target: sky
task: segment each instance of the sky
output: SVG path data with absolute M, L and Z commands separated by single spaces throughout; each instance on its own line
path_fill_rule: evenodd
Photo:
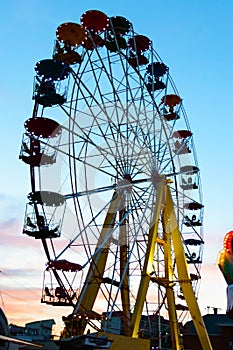
M 202 314 L 207 313 L 207 307 L 218 307 L 223 314 L 226 308 L 226 283 L 216 264 L 218 252 L 222 249 L 224 235 L 233 228 L 232 213 L 233 209 L 232 198 L 233 193 L 232 182 L 233 165 L 232 158 L 233 140 L 232 136 L 233 124 L 232 112 L 233 80 L 232 62 L 233 58 L 233 29 L 232 25 L 233 13 L 233 0 L 189 0 L 168 1 L 146 0 L 142 2 L 120 0 L 113 2 L 104 0 L 68 1 L 55 0 L 47 1 L 9 0 L 1 3 L 0 40 L 1 53 L 0 78 L 1 161 L 0 186 L 0 235 L 1 239 L 0 252 L 0 305 L 6 313 L 9 323 L 23 324 L 39 319 L 55 318 L 58 326 L 62 315 L 62 311 L 40 303 L 45 256 L 40 243 L 22 234 L 26 197 L 30 191 L 29 172 L 27 166 L 18 159 L 25 120 L 31 116 L 33 105 L 31 98 L 35 63 L 40 60 L 51 56 L 56 29 L 62 22 L 80 22 L 80 17 L 86 10 L 97 9 L 111 16 L 118 15 L 123 16 L 133 22 L 135 31 L 151 38 L 155 49 L 170 69 L 170 73 L 183 100 L 194 137 L 201 174 L 205 209 L 204 228 L 204 236 L 205 244 L 201 286 L 198 300 Z

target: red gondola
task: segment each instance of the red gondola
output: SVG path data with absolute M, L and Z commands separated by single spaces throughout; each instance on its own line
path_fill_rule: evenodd
M 42 117 L 33 117 L 35 118 L 30 118 L 26 121 L 24 125 L 26 130 L 32 135 L 43 138 L 51 138 L 56 137 L 61 134 L 62 129 L 61 128 L 60 124 L 54 120 L 48 118 Z
M 46 270 L 52 269 L 65 271 L 68 272 L 74 272 L 82 270 L 82 266 L 79 264 L 70 262 L 66 260 L 52 260 L 47 263 L 47 267 Z
M 108 28 L 109 24 L 109 19 L 107 16 L 107 15 L 100 11 L 96 10 L 88 10 L 90 11 L 86 11 L 81 17 L 81 22 L 84 28 L 92 32 L 96 33 L 105 31 Z
M 192 136 L 192 132 L 188 130 L 176 130 L 178 131 L 174 131 L 172 136 L 176 138 L 184 139 L 189 137 Z
M 136 35 L 132 37 L 131 37 L 128 42 L 128 46 L 134 51 L 138 53 L 141 53 L 146 51 L 150 48 L 151 42 L 151 41 L 148 37 L 141 35 Z
M 181 98 L 177 95 L 173 94 L 169 94 L 162 97 L 161 102 L 163 103 L 167 106 L 174 107 L 181 103 Z

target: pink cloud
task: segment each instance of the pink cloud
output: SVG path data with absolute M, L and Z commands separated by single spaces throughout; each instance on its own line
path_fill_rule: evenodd
M 216 263 L 212 263 L 210 264 L 203 264 L 201 271 L 201 282 L 200 289 L 198 297 L 199 304 L 201 309 L 203 313 L 206 313 L 207 306 L 215 307 L 219 308 L 221 313 L 225 313 L 227 299 L 226 301 L 226 289 L 227 285 L 223 276 L 219 269 L 216 265 Z
M 6 315 L 8 320 L 8 324 L 12 323 L 23 326 L 29 322 L 40 320 L 49 319 L 54 319 L 56 323 L 55 329 L 55 333 L 59 334 L 63 327 L 62 315 L 69 315 L 72 311 L 71 308 L 55 307 L 40 303 L 41 293 L 41 289 L 28 290 L 22 289 L 18 289 L 13 291 L 9 290 L 2 291 L 2 306 L 0 302 L 0 304 Z

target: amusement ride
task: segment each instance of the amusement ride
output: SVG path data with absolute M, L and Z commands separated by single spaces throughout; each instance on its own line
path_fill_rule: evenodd
M 140 349 L 150 349 L 149 339 L 157 337 L 160 347 L 162 343 L 159 332 L 154 335 L 152 324 L 154 319 L 159 320 L 161 316 L 169 320 L 169 332 L 173 349 L 180 349 L 180 324 L 188 315 L 192 318 L 203 349 L 212 349 L 197 302 L 204 241 L 203 236 L 203 210 L 200 173 L 192 134 L 182 100 L 169 73 L 169 69 L 154 50 L 152 40 L 146 36 L 136 33 L 132 23 L 122 16 L 109 17 L 99 10 L 88 10 L 81 16 L 80 23 L 67 22 L 58 26 L 52 56 L 36 62 L 33 90 L 34 107 L 31 117 L 24 122 L 25 129 L 19 158 L 29 166 L 31 187 L 26 206 L 23 233 L 42 242 L 46 261 L 41 302 L 54 306 L 67 306 L 70 311 L 62 317 L 65 325 L 60 342 L 61 347 L 69 341 L 76 341 L 77 347 L 125 349 L 140 341 Z M 114 319 L 120 319 L 120 329 L 114 329 Z

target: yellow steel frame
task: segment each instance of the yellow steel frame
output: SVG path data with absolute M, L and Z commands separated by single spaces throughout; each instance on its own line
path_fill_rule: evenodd
M 108 255 L 111 238 L 111 231 L 115 224 L 115 219 L 118 209 L 119 211 L 120 196 L 115 192 L 110 203 L 101 232 L 100 236 L 98 240 L 94 254 L 92 259 L 84 286 L 83 292 L 79 299 L 80 302 L 78 312 L 82 310 L 92 310 L 95 301 L 102 281 Z
M 137 296 L 137 300 L 131 322 L 132 332 L 132 337 L 137 337 L 138 333 L 140 320 L 147 291 L 150 282 L 155 249 L 157 244 L 163 244 L 164 250 L 165 275 L 161 280 L 157 279 L 157 282 L 162 284 L 166 289 L 166 293 L 169 311 L 169 317 L 173 350 L 177 350 L 181 349 L 179 342 L 179 332 L 176 314 L 174 294 L 173 290 L 174 278 L 174 272 L 172 264 L 172 255 L 171 247 L 173 246 L 179 283 L 188 307 L 198 336 L 201 345 L 203 350 L 213 350 L 211 345 L 199 308 L 191 283 L 191 279 L 189 275 L 183 246 L 172 199 L 170 188 L 163 176 L 158 183 L 157 192 L 157 200 L 155 206 L 153 220 L 149 234 L 148 244 L 144 264 L 142 276 Z M 158 226 L 160 217 L 162 218 L 163 232 L 163 240 L 159 239 L 158 234 Z
M 122 224 L 120 226 L 120 278 L 122 278 L 123 282 L 121 288 L 122 311 L 124 316 L 123 319 L 123 323 L 124 335 L 129 336 L 130 336 L 131 333 L 130 328 L 130 307 L 129 284 L 129 273 L 127 265 L 128 255 L 127 232 L 127 224 L 126 220 L 123 220 Z M 119 213 L 119 220 L 122 221 L 122 217 L 123 219 L 125 213 L 125 209 L 122 209 Z M 125 271 L 126 268 L 126 273 Z
M 154 212 L 153 219 L 149 232 L 147 249 L 146 251 L 144 263 L 143 270 L 139 287 L 134 310 L 131 321 L 132 337 L 137 337 L 138 335 L 140 321 L 143 309 L 143 307 L 147 292 L 150 281 L 150 275 L 153 270 L 153 266 L 155 251 L 157 235 L 161 208 L 164 201 L 163 184 L 161 180 L 158 187 L 158 195 L 156 203 Z
M 74 311 L 74 314 L 78 315 L 82 315 L 82 312 L 88 311 L 92 310 L 100 288 L 102 282 L 108 255 L 111 237 L 110 233 L 115 224 L 116 215 L 119 210 L 120 203 L 121 203 L 119 194 L 116 192 L 114 192 L 112 199 L 110 203 L 108 211 L 106 215 L 104 223 L 93 256 L 82 291 L 79 297 L 78 305 Z M 84 332 L 88 321 L 84 318 L 79 319 L 79 317 L 73 318 L 71 314 L 71 321 L 69 316 L 64 322 L 66 326 L 63 332 L 63 336 L 64 338 L 69 336 L 82 335 Z
M 170 188 L 165 177 L 161 177 L 157 184 L 157 198 L 154 209 L 153 218 L 149 232 L 148 240 L 143 269 L 135 305 L 130 324 L 129 286 L 128 275 L 128 270 L 123 276 L 123 272 L 127 262 L 127 252 L 128 248 L 127 243 L 126 220 L 120 226 L 121 245 L 120 258 L 120 268 L 123 279 L 121 294 L 122 300 L 122 310 L 126 324 L 124 325 L 125 331 L 125 335 L 131 338 L 138 338 L 139 326 L 148 288 L 151 281 L 155 282 L 163 286 L 166 290 L 166 294 L 169 312 L 169 317 L 172 345 L 172 350 L 180 350 L 180 337 L 175 305 L 175 300 L 173 287 L 178 281 L 191 314 L 202 349 L 207 350 L 213 350 L 199 309 L 199 307 L 192 286 L 190 277 L 188 271 L 186 259 L 173 203 Z M 83 311 L 88 310 L 92 310 L 102 281 L 109 250 L 110 238 L 110 232 L 114 226 L 117 213 L 118 211 L 121 221 L 124 216 L 124 206 L 122 202 L 121 194 L 115 192 L 112 198 L 103 226 L 82 292 L 79 298 L 79 306 L 74 312 L 78 314 Z M 158 244 L 163 246 L 164 255 L 165 275 L 162 277 L 152 277 L 151 274 L 154 269 L 154 262 L 155 250 Z M 83 334 L 87 323 L 85 320 L 78 321 L 73 320 L 72 325 L 73 331 L 73 335 Z M 158 236 L 158 230 L 160 221 L 162 222 L 163 232 L 163 238 Z M 178 279 L 174 277 L 174 258 L 175 260 Z M 69 330 L 68 321 L 67 323 L 67 331 Z

